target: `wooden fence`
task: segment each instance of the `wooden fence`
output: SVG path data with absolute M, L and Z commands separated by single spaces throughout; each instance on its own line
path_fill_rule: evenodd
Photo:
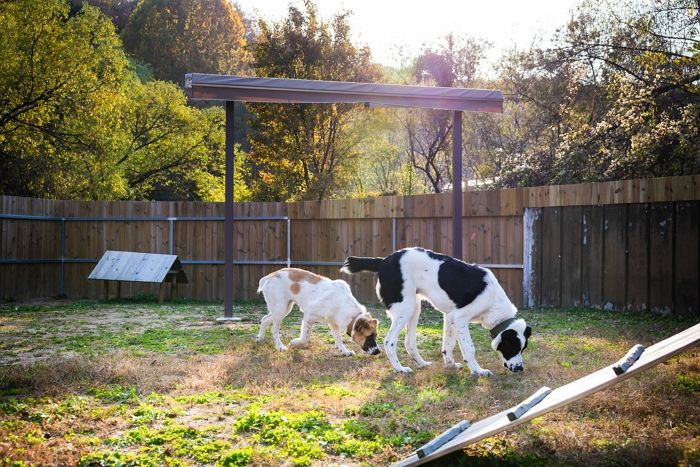
M 698 272 L 691 265 L 699 263 L 697 202 L 700 198 L 700 175 L 590 184 L 466 192 L 463 199 L 463 248 L 465 260 L 490 266 L 516 305 L 566 305 L 587 304 L 603 307 L 649 307 L 697 313 Z M 45 200 L 0 196 L 0 299 L 24 299 L 64 294 L 72 298 L 101 296 L 101 285 L 86 280 L 97 259 L 106 249 L 178 254 L 191 283 L 177 288 L 177 296 L 206 300 L 223 299 L 223 205 L 219 203 L 169 202 L 90 202 Z M 234 296 L 236 300 L 255 299 L 258 278 L 290 262 L 294 265 L 349 282 L 359 300 L 376 301 L 373 274 L 346 276 L 337 271 L 347 255 L 384 256 L 399 248 L 418 245 L 448 254 L 452 252 L 451 194 L 413 196 L 289 203 L 237 203 L 235 207 L 234 270 Z M 655 216 L 672 211 L 669 243 L 656 243 Z M 157 294 L 156 285 L 124 284 L 122 294 Z M 600 238 L 574 235 L 588 229 L 603 229 Z M 644 284 L 653 291 L 642 298 Z M 600 242 L 600 248 L 591 246 L 588 240 Z M 646 267 L 644 279 L 636 275 Z M 639 258 L 645 267 L 634 266 Z M 569 264 L 571 254 L 579 259 Z M 624 251 L 624 258 L 613 252 Z

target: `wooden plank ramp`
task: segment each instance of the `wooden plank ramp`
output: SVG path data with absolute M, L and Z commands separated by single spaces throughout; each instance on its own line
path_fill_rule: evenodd
M 521 424 L 554 410 L 565 406 L 618 383 L 623 380 L 635 375 L 669 359 L 674 356 L 700 344 L 700 324 L 696 324 L 682 332 L 672 336 L 646 349 L 635 363 L 624 373 L 617 375 L 614 370 L 615 363 L 552 391 L 540 402 L 519 418 L 513 421 L 509 420 L 508 414 L 512 409 L 507 409 L 497 414 L 473 424 L 467 429 L 430 454 L 420 458 L 415 454 L 393 465 L 408 466 L 418 465 L 434 460 L 503 431 L 507 431 Z

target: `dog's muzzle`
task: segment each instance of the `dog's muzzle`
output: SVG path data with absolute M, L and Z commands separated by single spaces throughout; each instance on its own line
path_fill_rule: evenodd
M 377 355 L 381 352 L 376 343 L 376 341 L 374 335 L 372 335 L 367 338 L 364 343 L 363 348 L 362 346 L 363 351 L 371 355 Z
M 511 371 L 514 372 L 520 372 L 524 371 L 524 368 L 522 364 L 517 364 L 509 366 L 507 363 L 504 363 L 504 367 L 505 367 Z

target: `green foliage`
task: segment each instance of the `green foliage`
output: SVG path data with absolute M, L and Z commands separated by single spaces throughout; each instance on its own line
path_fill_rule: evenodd
M 223 201 L 224 145 L 224 114 L 221 108 L 197 109 L 188 106 L 184 94 L 174 84 L 150 80 L 148 66 L 126 59 L 111 22 L 95 8 L 85 5 L 71 17 L 66 0 L 49 0 L 42 2 L 19 0 L 0 3 L 0 59 L 4 65 L 0 71 L 0 162 L 0 193 L 52 198 L 123 199 L 186 199 Z M 251 196 L 244 184 L 246 157 L 238 156 L 237 199 L 244 200 Z
M 579 4 L 570 22 L 554 36 L 554 47 L 512 54 L 502 61 L 500 87 L 514 98 L 506 104 L 505 119 L 476 116 L 470 134 L 464 138 L 473 157 L 470 164 L 479 176 L 500 186 L 559 184 L 699 173 L 700 165 L 696 149 L 700 141 L 700 109 L 698 105 L 700 66 L 700 55 L 696 46 L 698 37 L 697 18 L 688 14 L 689 2 L 681 0 L 666 2 L 589 0 Z
M 676 381 L 673 385 L 676 389 L 690 393 L 700 393 L 700 380 L 691 376 L 685 375 L 678 375 Z
M 234 449 L 225 454 L 216 464 L 217 467 L 239 467 L 244 466 L 249 464 L 255 452 L 253 448 L 247 447 L 249 448 Z
M 97 452 L 93 452 L 85 455 L 79 460 L 78 467 L 100 467 L 104 466 L 115 467 L 140 467 L 156 464 L 144 463 L 142 459 L 138 459 L 136 455 L 132 453 L 124 453 L 108 451 L 101 451 Z
M 97 399 L 106 402 L 112 402 L 122 404 L 132 404 L 138 401 L 139 396 L 135 386 L 124 387 L 120 385 L 113 385 L 109 386 L 103 386 L 91 388 L 89 393 Z
M 332 197 L 346 186 L 358 155 L 353 139 L 346 131 L 348 121 L 359 106 L 333 104 L 325 105 L 291 105 L 249 104 L 251 114 L 251 162 L 255 168 L 256 176 L 252 186 L 255 199 L 267 200 L 321 199 Z M 379 79 L 379 69 L 372 64 L 369 49 L 356 47 L 352 44 L 348 17 L 349 13 L 336 14 L 330 22 L 322 22 L 313 3 L 306 1 L 304 11 L 290 5 L 287 18 L 277 23 L 260 22 L 260 33 L 251 47 L 254 71 L 258 76 L 345 81 L 373 82 Z
M 189 72 L 204 73 L 235 74 L 243 68 L 245 63 L 245 32 L 242 20 L 229 1 L 221 0 L 144 0 L 139 3 L 121 34 L 127 51 L 153 67 L 156 78 L 181 84 L 184 83 L 184 75 Z
M 327 453 L 341 454 L 358 459 L 368 459 L 382 447 L 382 440 L 361 423 L 349 421 L 339 426 L 329 423 L 323 413 L 315 411 L 296 413 L 281 411 L 263 412 L 254 403 L 249 410 L 235 422 L 234 427 L 238 432 L 255 432 L 254 438 L 258 439 L 263 445 L 277 446 L 285 457 L 289 457 L 294 465 L 308 465 L 315 459 L 323 459 Z
M 114 141 L 106 130 L 118 126 L 119 118 L 117 113 L 128 65 L 110 21 L 88 6 L 75 16 L 69 17 L 68 2 L 57 0 L 41 1 L 19 0 L 0 3 L 0 62 L 4 63 L 0 71 L 0 172 L 4 173 L 0 181 L 0 192 L 22 195 L 47 196 L 94 195 L 112 197 L 123 190 L 116 174 L 106 167 L 102 158 Z

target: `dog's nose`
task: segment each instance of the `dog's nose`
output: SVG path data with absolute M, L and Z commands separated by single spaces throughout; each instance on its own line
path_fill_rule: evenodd
M 370 349 L 369 353 L 372 355 L 378 355 L 380 353 L 380 349 L 377 347 L 373 347 L 375 348 Z
M 519 365 L 515 365 L 509 368 L 513 372 L 520 372 L 524 370 L 524 369 L 522 365 L 518 364 Z

